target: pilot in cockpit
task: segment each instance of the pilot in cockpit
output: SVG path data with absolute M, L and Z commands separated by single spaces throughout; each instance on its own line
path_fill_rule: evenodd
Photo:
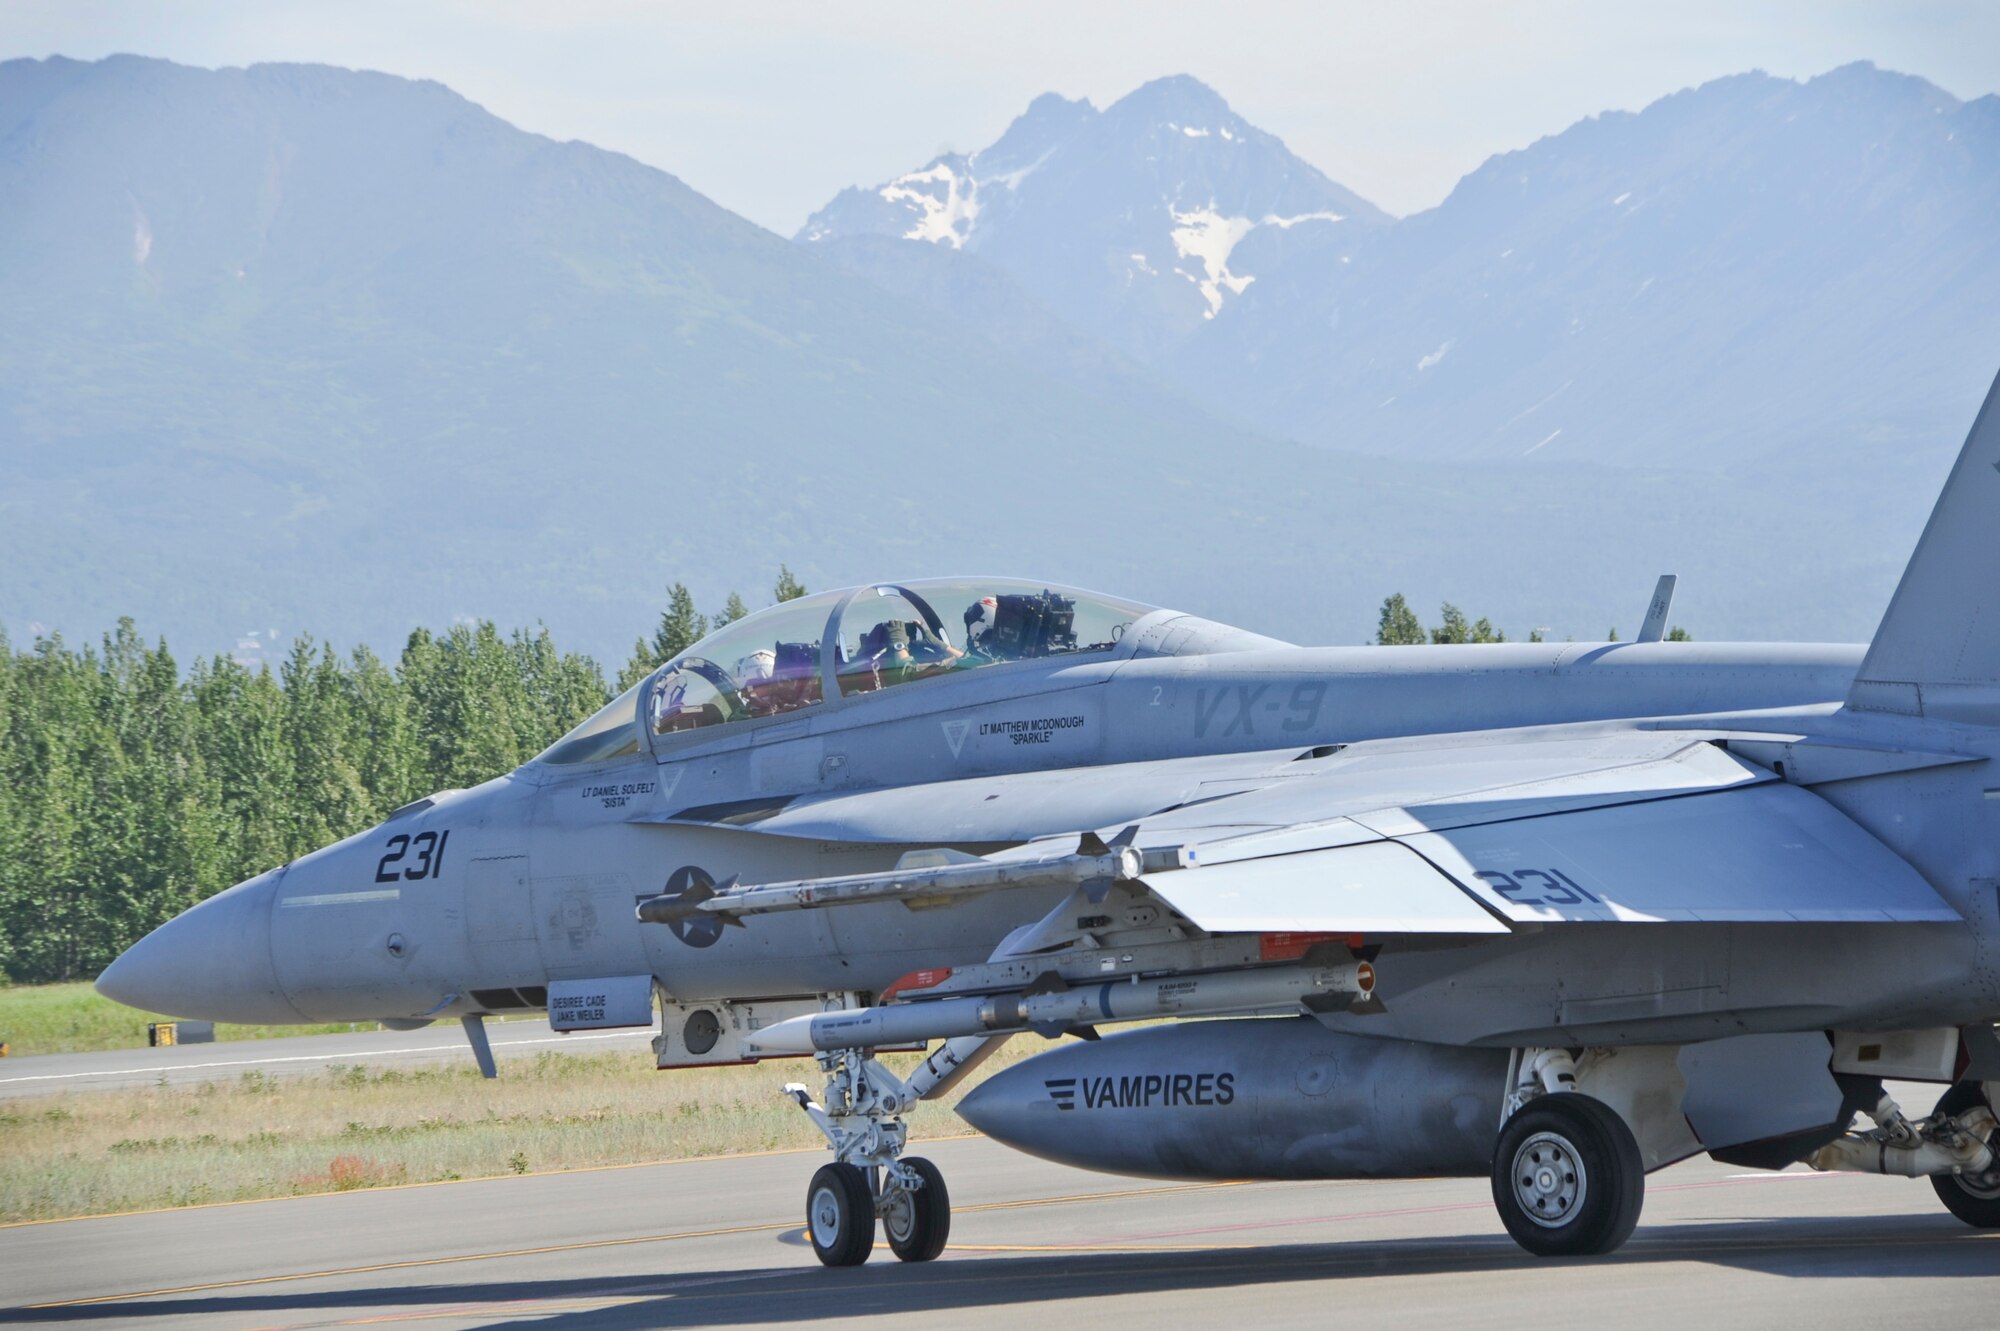
M 739 691 L 747 693 L 759 685 L 771 679 L 775 672 L 776 655 L 773 649 L 763 648 L 754 651 L 738 660 L 735 670 Z
M 738 660 L 736 673 L 739 692 L 749 715 L 755 717 L 793 710 L 820 701 L 817 643 L 777 642 L 772 649 L 759 649 Z
M 849 691 L 866 691 L 895 685 L 951 669 L 965 654 L 919 620 L 884 619 L 861 635 L 853 662 L 842 667 L 843 677 L 859 677 Z
M 998 615 L 998 598 L 988 594 L 967 607 L 963 615 L 968 652 L 983 662 L 1004 659 L 998 652 L 999 643 L 994 633 Z
M 1048 589 L 1038 593 L 1005 593 L 986 596 L 968 606 L 964 613 L 968 650 L 983 664 L 1063 654 L 1080 650 L 1075 630 L 1075 600 Z

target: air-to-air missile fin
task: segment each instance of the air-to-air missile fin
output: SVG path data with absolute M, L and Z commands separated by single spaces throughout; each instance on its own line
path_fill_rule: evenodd
M 1095 831 L 1085 831 L 1080 835 L 1077 854 L 1090 856 L 1106 856 L 1133 844 L 1139 834 L 1139 825 L 1135 823 L 1127 826 L 1108 843 Z
M 640 902 L 636 909 L 636 916 L 641 922 L 672 924 L 690 919 L 701 913 L 701 904 L 718 896 L 718 889 L 698 879 L 680 893 L 659 895 Z M 733 878 L 723 885 L 725 890 L 735 882 Z
M 1064 992 L 1072 986 L 1056 971 L 1050 970 L 1042 973 L 1021 992 L 1030 997 L 1042 994 Z

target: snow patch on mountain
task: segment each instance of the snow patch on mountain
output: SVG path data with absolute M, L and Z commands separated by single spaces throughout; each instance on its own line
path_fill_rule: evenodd
M 922 240 L 961 248 L 971 233 L 979 212 L 978 181 L 953 169 L 948 159 L 941 159 L 927 169 L 900 177 L 878 191 L 886 202 L 905 205 L 913 211 L 916 221 L 902 236 L 907 239 Z
M 1198 260 L 1203 268 L 1199 276 L 1177 266 L 1176 271 L 1195 283 L 1209 306 L 1203 317 L 1212 319 L 1222 307 L 1225 291 L 1239 295 L 1255 280 L 1253 275 L 1235 275 L 1228 268 L 1229 256 L 1239 242 L 1255 228 L 1256 223 L 1246 217 L 1226 217 L 1218 213 L 1212 202 L 1208 206 L 1182 212 L 1168 205 L 1169 215 L 1174 224 L 1170 236 L 1180 257 Z
M 1259 225 L 1273 225 L 1283 230 L 1287 230 L 1299 224 L 1314 221 L 1337 222 L 1344 220 L 1344 214 L 1322 211 L 1306 213 L 1288 217 L 1271 214 L 1266 214 L 1259 220 Z
M 997 140 L 973 153 L 945 153 L 922 168 L 885 183 L 847 189 L 811 217 L 798 237 L 807 243 L 833 243 L 865 235 L 956 249 L 1005 273 L 1057 315 L 1143 362 L 1194 335 L 1256 280 L 1332 243 L 1344 250 L 1389 219 L 1293 155 L 1281 141 L 1241 119 L 1214 90 L 1187 76 L 1173 76 L 1148 83 L 1103 110 L 1053 93 L 1037 97 Z M 916 272 L 938 271 L 914 254 L 908 264 Z

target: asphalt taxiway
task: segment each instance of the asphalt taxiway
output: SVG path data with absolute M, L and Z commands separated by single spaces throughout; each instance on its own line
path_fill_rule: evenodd
M 2000 1233 L 1972 1231 L 1942 1211 L 1926 1182 L 1850 1175 L 1752 1174 L 1701 1159 L 1654 1175 L 1637 1236 L 1612 1257 L 1555 1263 L 1526 1257 L 1502 1232 L 1482 1180 L 1188 1185 L 1108 1178 L 1031 1160 L 979 1138 L 931 1142 L 921 1149 L 944 1169 L 956 1206 L 951 1248 L 935 1264 L 903 1267 L 882 1247 L 864 1268 L 833 1271 L 818 1266 L 799 1232 L 805 1183 L 824 1153 L 795 1152 L 484 1180 L 0 1227 L 0 1323 L 163 1327 L 317 1327 L 408 1320 L 444 1327 L 555 1323 L 593 1327 L 795 1324 L 1006 1326 L 1367 1325 L 1518 1325 L 1591 1327 L 1989 1325 L 2000 1302 Z

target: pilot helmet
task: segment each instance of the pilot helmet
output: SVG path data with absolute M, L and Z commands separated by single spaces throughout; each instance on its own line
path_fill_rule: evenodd
M 968 606 L 964 615 L 966 630 L 966 643 L 969 649 L 984 651 L 988 650 L 986 639 L 996 625 L 998 606 L 997 597 L 988 595 Z
M 736 665 L 736 673 L 741 684 L 749 684 L 769 680 L 775 674 L 776 656 L 772 649 L 759 649 L 739 659 Z

